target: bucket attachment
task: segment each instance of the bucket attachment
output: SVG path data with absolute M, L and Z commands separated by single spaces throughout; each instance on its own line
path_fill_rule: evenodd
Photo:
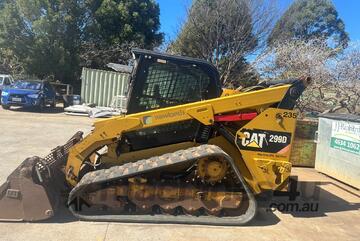
M 64 146 L 59 146 L 52 150 L 51 153 L 44 158 L 37 157 L 33 157 L 25 159 L 20 166 L 13 171 L 7 179 L 5 183 L 0 186 L 0 221 L 38 221 L 47 219 L 53 216 L 60 200 L 60 195 L 64 187 L 65 180 L 64 175 L 61 169 L 65 165 L 70 148 L 82 139 L 82 132 L 77 132 Z

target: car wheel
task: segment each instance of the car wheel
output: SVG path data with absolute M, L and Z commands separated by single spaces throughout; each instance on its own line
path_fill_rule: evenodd
M 10 106 L 8 105 L 4 105 L 3 103 L 2 107 L 3 109 L 8 110 L 10 109 Z

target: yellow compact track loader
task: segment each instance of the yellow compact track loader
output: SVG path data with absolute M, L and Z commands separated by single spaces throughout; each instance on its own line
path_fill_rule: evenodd
M 37 221 L 52 217 L 65 195 L 69 209 L 78 219 L 98 221 L 144 222 L 211 224 L 216 225 L 240 225 L 249 222 L 255 215 L 257 208 L 256 197 L 265 192 L 275 190 L 285 190 L 291 171 L 290 155 L 297 115 L 293 109 L 296 101 L 311 80 L 307 78 L 260 83 L 256 86 L 240 90 L 222 90 L 217 69 L 206 61 L 191 58 L 167 55 L 135 48 L 133 52 L 135 63 L 128 92 L 127 115 L 96 121 L 92 132 L 83 138 L 81 131 L 75 134 L 65 145 L 57 147 L 45 158 L 35 157 L 27 158 L 8 178 L 0 188 L 0 221 Z

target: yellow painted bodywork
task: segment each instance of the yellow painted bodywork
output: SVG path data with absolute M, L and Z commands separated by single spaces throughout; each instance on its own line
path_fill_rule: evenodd
M 290 175 L 291 169 L 290 157 L 291 149 L 291 144 L 293 141 L 296 123 L 296 118 L 284 118 L 284 112 L 289 113 L 295 113 L 293 111 L 271 108 L 269 108 L 243 127 L 237 132 L 237 138 L 239 138 L 241 130 L 246 129 L 263 129 L 270 131 L 285 132 L 292 133 L 291 138 L 290 145 L 284 150 L 282 152 L 276 153 L 259 152 L 246 150 L 242 150 L 238 147 L 246 166 L 248 167 L 252 177 L 256 177 L 257 184 L 261 189 L 270 190 L 275 190 L 283 187 L 283 184 Z
M 234 89 L 226 89 L 224 88 L 222 92 L 222 95 L 221 96 L 223 97 L 237 94 L 242 93 L 238 90 Z
M 103 162 L 104 162 L 111 166 L 121 163 L 129 162 L 149 158 L 155 155 L 162 155 L 168 153 L 175 152 L 175 151 L 189 148 L 197 146 L 198 144 L 194 142 L 182 142 L 184 143 L 179 143 L 175 144 L 162 146 L 149 149 L 142 150 L 124 153 L 123 153 L 119 156 L 113 154 L 113 152 L 108 153 L 101 158 Z
M 102 161 L 109 163 L 112 165 L 120 164 L 125 161 L 132 161 L 159 155 L 187 148 L 198 144 L 189 142 L 160 147 L 134 152 L 124 153 L 117 157 L 115 151 L 115 143 L 121 138 L 122 134 L 130 131 L 134 131 L 157 126 L 195 119 L 206 125 L 214 125 L 214 116 L 229 113 L 237 113 L 246 110 L 251 110 L 259 112 L 258 116 L 239 129 L 235 138 L 243 138 L 241 131 L 243 128 L 250 129 L 259 129 L 277 131 L 285 131 L 291 133 L 293 138 L 296 119 L 288 118 L 280 120 L 278 117 L 282 115 L 284 111 L 290 111 L 274 108 L 268 108 L 273 104 L 281 101 L 291 85 L 284 85 L 267 89 L 243 93 L 236 92 L 232 92 L 227 96 L 222 95 L 221 97 L 213 99 L 139 113 L 97 121 L 95 122 L 93 131 L 80 142 L 75 145 L 70 149 L 66 169 L 66 178 L 69 184 L 75 186 L 79 180 L 79 173 L 84 162 L 96 151 L 104 146 L 108 146 L 108 154 L 102 157 Z M 271 189 L 273 190 L 281 187 L 286 179 L 290 174 L 291 165 L 289 161 L 290 150 L 280 155 L 270 154 L 266 155 L 261 152 L 240 150 L 226 140 L 222 136 L 218 136 L 209 140 L 209 144 L 214 144 L 219 146 L 233 158 L 239 170 L 250 187 L 255 193 L 259 193 L 263 190 Z

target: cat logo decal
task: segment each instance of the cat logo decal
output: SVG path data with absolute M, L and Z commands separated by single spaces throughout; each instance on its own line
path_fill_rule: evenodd
M 286 132 L 272 131 L 263 130 L 255 129 L 252 130 L 248 129 L 243 129 L 238 133 L 238 137 L 237 144 L 241 150 L 245 150 L 265 152 L 274 153 L 279 153 L 283 154 L 288 152 L 290 149 L 291 137 L 291 133 Z
M 243 133 L 245 136 L 242 140 L 241 142 L 242 146 L 258 148 L 263 148 L 263 145 L 266 144 L 267 146 L 266 134 L 264 133 L 254 133 L 256 132 L 251 133 L 247 131 L 243 132 Z

